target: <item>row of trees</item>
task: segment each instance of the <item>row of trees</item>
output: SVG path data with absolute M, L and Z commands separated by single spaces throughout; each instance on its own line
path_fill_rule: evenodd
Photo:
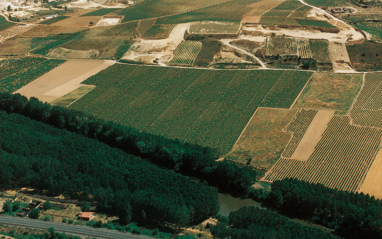
M 381 201 L 362 193 L 356 193 L 341 191 L 334 189 L 330 189 L 320 184 L 313 184 L 293 179 L 286 179 L 279 181 L 275 181 L 272 185 L 272 191 L 264 201 L 265 205 L 270 208 L 276 209 L 281 213 L 285 215 L 311 221 L 335 229 L 335 233 L 346 238 L 373 238 L 375 239 L 382 238 L 382 232 L 380 229 L 382 225 L 382 221 L 381 217 L 382 207 Z
M 181 226 L 200 221 L 216 214 L 219 208 L 217 190 L 205 184 L 196 181 L 166 169 L 158 167 L 140 158 L 127 154 L 121 150 L 110 147 L 103 143 L 92 139 L 38 122 L 17 114 L 9 114 L 0 110 L 0 186 L 4 188 L 29 187 L 46 191 L 51 195 L 65 194 L 73 198 L 97 203 L 97 210 L 118 215 L 123 225 L 135 220 L 141 225 L 161 226 L 166 225 Z
M 168 139 L 163 137 L 142 132 L 136 129 L 109 122 L 87 115 L 83 113 L 65 108 L 50 105 L 39 101 L 33 97 L 29 100 L 25 97 L 18 94 L 6 94 L 0 94 L 0 109 L 10 113 L 17 113 L 61 129 L 65 129 L 105 143 L 112 147 L 120 148 L 127 153 L 147 159 L 151 162 L 183 174 L 207 181 L 211 185 L 216 186 L 220 191 L 238 195 L 246 194 L 255 180 L 255 171 L 251 168 L 227 161 L 221 162 L 216 162 L 216 153 L 212 149 L 194 144 L 184 143 L 177 140 Z
M 311 227 L 303 226 L 290 220 L 286 217 L 276 213 L 254 207 L 243 207 L 237 211 L 230 213 L 228 221 L 219 220 L 219 223 L 211 228 L 212 234 L 217 238 L 254 239 L 252 238 L 293 239 L 297 238 L 302 239 L 326 239 L 337 238 L 333 235 L 325 232 L 319 229 Z

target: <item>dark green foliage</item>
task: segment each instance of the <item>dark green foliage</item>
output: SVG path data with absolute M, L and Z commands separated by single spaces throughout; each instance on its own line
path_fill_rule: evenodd
M 382 238 L 382 234 L 380 228 L 382 225 L 381 213 L 382 209 L 381 201 L 362 193 L 353 193 L 327 188 L 320 184 L 312 184 L 294 179 L 284 179 L 286 180 L 276 181 L 272 184 L 272 191 L 265 201 L 266 206 L 272 208 L 276 209 L 287 216 L 310 220 L 334 229 L 336 233 L 345 238 Z
M 41 190 L 46 190 L 48 194 L 54 195 L 63 193 L 81 200 L 92 200 L 97 203 L 97 209 L 110 214 L 119 215 L 122 223 L 126 224 L 132 220 L 137 221 L 142 224 L 159 225 L 171 224 L 177 226 L 181 226 L 208 218 L 218 212 L 217 190 L 168 170 L 157 167 L 142 159 L 129 155 L 118 149 L 111 148 L 105 144 L 99 142 L 65 130 L 61 130 L 16 114 L 10 114 L 0 111 L 0 131 L 2 135 L 0 139 L 0 184 L 2 188 L 29 187 Z M 49 115 L 41 117 L 49 122 L 63 126 L 78 127 L 73 123 L 80 119 L 74 115 L 67 115 L 63 117 L 65 110 L 61 108 L 53 108 Z M 44 110 L 47 105 L 43 103 L 42 107 L 30 107 L 33 111 L 21 110 L 24 113 L 34 112 L 34 118 L 39 110 Z M 16 101 L 9 105 L 8 110 L 20 110 L 20 102 Z M 83 125 L 89 134 L 97 134 L 98 129 Z M 38 209 L 31 211 L 30 218 L 37 218 L 39 213 Z M 106 137 L 99 133 L 97 137 Z
M 90 204 L 88 202 L 84 201 L 83 201 L 80 206 L 82 211 L 85 212 L 91 211 L 90 210 Z
M 297 23 L 304 26 L 313 26 L 317 27 L 332 28 L 336 28 L 336 27 L 325 21 L 314 20 L 306 19 L 296 19 Z
M 29 218 L 33 219 L 37 219 L 39 218 L 40 210 L 41 209 L 32 208 L 34 209 L 31 209 L 29 214 Z
M 199 178 L 219 187 L 222 192 L 229 192 L 235 194 L 246 194 L 253 183 L 255 179 L 255 171 L 235 163 L 227 161 L 221 162 L 217 162 L 213 151 L 209 148 L 187 143 L 183 143 L 177 140 L 172 140 L 162 137 L 140 132 L 135 129 L 92 117 L 76 111 L 63 108 L 42 103 L 33 97 L 29 100 L 18 94 L 12 95 L 3 93 L 0 97 L 0 110 L 4 110 L 10 113 L 20 113 L 30 118 L 44 122 L 58 128 L 62 128 L 73 132 L 78 133 L 90 138 L 94 138 L 111 146 L 119 148 L 127 153 L 146 158 L 154 163 L 179 172 L 185 175 Z M 205 208 L 207 212 L 211 209 Z M 77 190 L 81 191 L 82 187 Z
M 12 205 L 11 201 L 7 201 L 3 204 L 3 208 L 2 208 L 5 213 L 11 213 L 13 210 L 13 203 Z
M 213 39 L 207 39 L 202 41 L 202 48 L 199 53 L 195 60 L 195 65 L 206 65 L 212 62 L 213 60 L 214 55 L 218 53 L 220 50 L 222 46 L 222 44 L 220 41 Z
M 114 57 L 115 57 L 115 59 L 119 60 L 129 49 L 133 43 L 133 41 L 129 40 L 125 40 L 118 48 L 116 53 Z
M 237 211 L 230 213 L 228 222 L 219 222 L 216 226 L 212 226 L 211 231 L 213 235 L 217 238 L 254 239 L 252 238 L 273 239 L 293 239 L 297 238 L 302 239 L 313 239 L 336 238 L 336 237 L 319 229 L 314 228 L 301 225 L 292 221 L 286 217 L 276 213 L 254 207 L 243 207 Z
M 80 237 L 76 236 L 67 235 L 63 233 L 59 233 L 55 232 L 54 228 L 49 228 L 47 232 L 41 234 L 29 233 L 26 231 L 22 234 L 17 234 L 15 231 L 11 230 L 8 232 L 10 233 L 0 232 L 0 236 L 3 235 L 9 236 L 13 238 L 20 239 L 80 239 Z M 0 238 L 4 238 L 2 237 L 0 237 Z
M 0 31 L 4 30 L 5 29 L 14 25 L 15 25 L 14 23 L 10 22 L 7 21 L 4 17 L 0 15 Z M 8 7 L 10 7 L 9 5 Z
M 53 208 L 52 204 L 48 201 L 46 201 L 43 205 L 43 209 L 46 210 L 52 209 Z

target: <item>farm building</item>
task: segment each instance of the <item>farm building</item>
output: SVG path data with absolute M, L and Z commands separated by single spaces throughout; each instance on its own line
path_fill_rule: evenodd
M 86 221 L 90 221 L 95 218 L 94 212 L 82 212 L 78 215 L 78 219 Z

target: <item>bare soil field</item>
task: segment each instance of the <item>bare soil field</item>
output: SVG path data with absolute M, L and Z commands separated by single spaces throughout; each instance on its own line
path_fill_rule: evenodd
M 104 17 L 95 25 L 98 26 L 111 26 L 119 24 L 121 22 L 122 18 L 118 17 Z
M 277 6 L 283 2 L 284 1 L 271 1 L 263 0 L 263 1 L 252 4 L 246 7 L 252 9 L 244 15 L 242 21 L 243 24 L 250 23 L 259 23 L 261 18 L 261 15 L 266 12 Z
M 334 72 L 354 72 L 354 71 L 351 67 L 350 59 L 347 51 L 346 46 L 344 43 L 336 42 L 329 42 L 329 46 L 328 48 L 329 54 L 329 58 L 330 58 L 333 65 L 333 68 Z
M 25 25 L 17 25 L 6 29 L 2 31 L 0 31 L 0 43 L 8 39 L 18 35 L 26 32 L 35 27 L 35 25 L 29 24 Z
M 2 43 L 0 43 L 0 56 L 3 55 L 3 56 L 8 55 L 23 55 L 28 53 L 30 49 L 31 41 L 31 39 L 25 38 L 20 38 L 17 37 L 9 39 Z
M 81 86 L 81 82 L 85 80 L 91 76 L 96 74 L 100 71 L 114 64 L 115 63 L 111 61 L 91 60 L 70 60 L 63 64 L 39 78 L 15 92 L 24 95 L 29 98 L 31 97 L 35 97 L 42 101 L 49 103 L 65 95 Z
M 267 108 L 258 108 L 254 115 L 244 130 L 236 143 L 233 147 L 231 151 L 226 157 L 243 163 L 247 163 L 249 162 L 254 166 L 266 169 L 270 169 L 272 166 L 278 159 L 292 136 L 293 134 L 283 131 L 287 126 L 298 110 L 275 109 Z
M 67 59 L 86 59 L 97 58 L 99 55 L 99 51 L 95 50 L 75 50 L 59 47 L 54 49 L 48 54 L 49 57 Z
M 365 179 L 362 184 L 358 192 L 362 192 L 365 194 L 373 195 L 375 197 L 379 199 L 382 199 L 382 183 L 381 185 L 382 179 L 382 149 L 380 149 L 377 154 L 375 159 L 368 172 Z
M 314 151 L 316 146 L 321 139 L 323 134 L 326 129 L 328 124 L 334 115 L 335 111 L 319 110 L 313 119 L 296 149 L 290 158 L 300 161 L 307 161 L 310 157 Z
M 330 109 L 335 110 L 338 112 L 336 113 L 344 114 L 348 112 L 351 106 L 362 86 L 363 74 L 336 74 L 328 72 L 316 72 L 311 79 L 294 106 L 296 108 Z

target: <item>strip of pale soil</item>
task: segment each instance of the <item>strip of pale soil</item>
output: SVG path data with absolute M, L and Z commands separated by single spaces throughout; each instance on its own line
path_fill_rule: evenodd
M 35 97 L 42 101 L 49 103 L 63 96 L 80 87 L 82 82 L 91 76 L 92 76 L 112 65 L 116 62 L 113 61 L 87 60 L 70 60 L 56 68 L 15 92 L 24 95 L 29 98 L 31 97 Z
M 346 47 L 345 43 L 333 42 L 330 41 L 329 44 L 328 51 L 329 49 L 329 58 L 330 58 L 333 65 L 334 71 L 335 72 L 354 72 L 354 71 L 351 67 L 349 56 Z
M 362 193 L 368 194 L 375 197 L 379 199 L 382 199 L 382 149 L 380 149 L 372 165 L 369 170 L 363 183 L 362 184 L 361 189 L 360 187 L 359 192 L 364 192 Z
M 307 161 L 314 151 L 316 146 L 321 139 L 323 134 L 326 129 L 328 124 L 334 115 L 335 111 L 319 110 L 315 116 L 306 132 L 301 140 L 300 144 L 298 145 L 291 158 L 301 161 Z

